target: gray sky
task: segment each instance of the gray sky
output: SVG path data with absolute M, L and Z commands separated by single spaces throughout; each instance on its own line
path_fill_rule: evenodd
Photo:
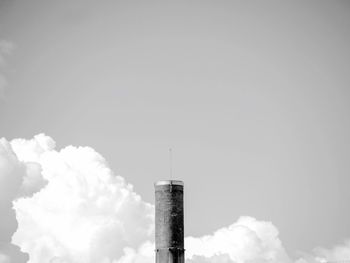
M 168 147 L 173 147 L 174 177 L 184 180 L 186 185 L 186 235 L 204 235 L 233 222 L 241 215 L 250 215 L 262 220 L 270 220 L 279 228 L 283 243 L 291 253 L 297 250 L 307 250 L 316 246 L 329 246 L 350 236 L 349 189 L 350 173 L 350 89 L 350 3 L 346 1 L 164 1 L 155 2 L 83 1 L 78 0 L 50 1 L 45 0 L 15 1 L 1 0 L 0 5 L 0 39 L 12 42 L 15 47 L 1 70 L 7 81 L 0 104 L 0 136 L 10 139 L 19 137 L 30 138 L 41 131 L 53 137 L 61 148 L 69 144 L 91 146 L 106 157 L 111 167 L 135 186 L 135 190 L 147 201 L 153 203 L 153 181 L 169 177 Z

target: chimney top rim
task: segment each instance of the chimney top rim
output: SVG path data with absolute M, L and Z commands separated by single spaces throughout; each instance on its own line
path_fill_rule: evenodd
M 154 183 L 155 186 L 168 185 L 179 185 L 184 186 L 184 182 L 179 180 L 160 180 L 162 181 L 158 181 Z

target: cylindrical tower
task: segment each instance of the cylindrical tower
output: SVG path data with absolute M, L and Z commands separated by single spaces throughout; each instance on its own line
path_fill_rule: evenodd
M 183 198 L 183 191 L 184 185 L 182 181 L 174 180 L 169 180 L 167 181 L 159 181 L 155 183 L 155 220 L 156 224 L 155 231 L 156 259 L 156 263 L 184 263 L 184 221 Z

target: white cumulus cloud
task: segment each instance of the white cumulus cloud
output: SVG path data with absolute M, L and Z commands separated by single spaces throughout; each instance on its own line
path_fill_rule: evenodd
M 348 260 L 350 263 L 350 241 L 348 238 L 343 244 L 339 244 L 330 249 L 320 248 L 315 248 L 314 250 L 314 254 L 318 257 L 316 258 L 321 258 L 328 261 L 337 261 Z
M 103 157 L 90 147 L 79 147 L 69 146 L 59 150 L 51 137 L 39 133 L 32 140 L 16 139 L 9 142 L 5 139 L 0 139 L 0 263 L 45 263 L 150 263 L 155 261 L 154 250 L 154 205 L 145 202 L 134 191 L 132 186 L 121 177 L 114 174 Z M 350 240 L 329 249 L 317 248 L 296 260 L 289 258 L 280 240 L 278 229 L 271 223 L 246 216 L 240 218 L 229 226 L 221 228 L 210 235 L 185 238 L 186 254 L 186 262 L 191 263 L 322 263 L 329 261 L 338 261 L 350 258 Z
M 328 262 L 333 263 L 350 263 L 350 240 L 348 239 L 341 244 L 337 244 L 331 248 L 315 247 L 311 253 L 303 253 L 302 257 L 295 262 L 298 263 L 324 263 Z
M 207 262 L 206 260 L 213 262 L 235 262 L 239 263 L 248 262 L 287 262 L 291 262 L 284 249 L 280 240 L 279 240 L 277 228 L 270 222 L 259 221 L 251 217 L 241 217 L 233 224 L 227 227 L 217 230 L 213 235 L 209 235 L 198 238 L 190 237 L 186 238 L 187 255 L 188 261 L 186 262 Z
M 11 241 L 12 236 L 17 227 L 16 215 L 12 203 L 16 198 L 31 195 L 46 184 L 41 175 L 41 169 L 39 164 L 34 162 L 29 163 L 18 159 L 10 142 L 8 142 L 5 138 L 1 138 L 0 141 L 0 263 L 7 262 L 19 263 L 27 261 L 28 256 L 20 251 L 19 247 L 15 246 Z
M 20 159 L 30 162 L 36 161 L 41 165 L 43 177 L 48 181 L 48 185 L 31 198 L 20 198 L 14 204 L 19 224 L 17 231 L 12 240 L 30 255 L 30 263 L 53 262 L 74 262 L 78 263 L 97 262 L 111 262 L 123 256 L 125 247 L 137 247 L 153 237 L 154 210 L 152 205 L 142 201 L 139 195 L 134 192 L 132 186 L 126 183 L 123 178 L 112 173 L 103 157 L 91 148 L 69 146 L 59 151 L 54 150 L 55 145 L 51 138 L 45 137 L 38 137 L 36 141 L 14 140 L 13 146 Z

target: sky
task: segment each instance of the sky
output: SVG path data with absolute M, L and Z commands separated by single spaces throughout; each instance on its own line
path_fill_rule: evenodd
M 250 226 L 258 222 L 271 222 L 278 231 L 284 247 L 290 257 L 299 257 L 300 251 L 311 251 L 316 247 L 330 248 L 337 244 L 343 244 L 350 236 L 349 190 L 350 120 L 350 31 L 350 4 L 345 1 L 109 1 L 0 0 L 0 137 L 4 137 L 4 153 L 14 151 L 15 155 L 6 159 L 14 162 L 37 163 L 42 168 L 25 168 L 34 171 L 47 169 L 43 160 L 19 157 L 22 151 L 14 148 L 12 140 L 18 138 L 30 140 L 37 134 L 46 133 L 56 146 L 44 147 L 46 151 L 59 151 L 67 146 L 88 146 L 102 155 L 111 171 L 133 186 L 132 192 L 140 196 L 145 207 L 154 203 L 153 182 L 169 178 L 169 147 L 173 153 L 173 177 L 185 181 L 185 236 L 204 237 L 243 219 Z M 17 197 L 29 196 L 40 189 L 46 189 L 41 179 L 35 179 L 30 191 L 16 183 Z M 41 177 L 49 187 L 51 178 L 44 172 Z M 27 225 L 18 221 L 18 232 Z M 17 207 L 16 214 L 26 209 Z M 17 238 L 17 244 L 25 244 Z

